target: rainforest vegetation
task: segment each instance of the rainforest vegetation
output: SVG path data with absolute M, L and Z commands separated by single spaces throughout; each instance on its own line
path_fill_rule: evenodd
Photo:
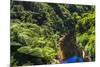
M 57 57 L 59 49 L 59 44 L 58 39 L 65 33 L 67 33 L 73 31 L 77 34 L 75 34 L 76 41 L 75 41 L 80 47 L 80 49 L 82 49 L 86 51 L 88 56 L 91 56 L 93 62 L 94 60 L 95 62 L 95 6 L 93 5 L 88 5 L 70 4 L 52 3 L 44 3 L 34 2 L 16 1 L 11 1 L 10 14 L 11 21 L 10 22 L 10 38 L 11 44 L 10 42 L 11 54 L 11 58 L 10 56 L 11 62 L 11 66 L 31 65 L 52 64 L 55 64 L 60 63 L 55 60 Z

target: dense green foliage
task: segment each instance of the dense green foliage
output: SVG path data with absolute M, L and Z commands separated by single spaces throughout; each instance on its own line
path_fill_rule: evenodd
M 73 30 L 76 32 L 76 41 L 81 47 L 81 49 L 83 49 L 87 51 L 89 56 L 94 55 L 95 55 L 95 8 L 94 6 L 86 5 L 79 5 L 63 4 L 45 3 L 28 2 L 16 1 L 12 1 L 11 4 L 11 23 L 10 27 L 11 31 L 11 64 L 12 66 L 21 65 L 27 65 L 42 64 L 46 64 L 57 63 L 52 60 L 55 59 L 58 53 L 59 49 L 58 41 L 57 41 L 59 37 L 65 33 L 65 32 L 69 32 Z M 93 60 L 95 59 L 94 57 Z M 42 63 L 43 62 L 45 63 Z

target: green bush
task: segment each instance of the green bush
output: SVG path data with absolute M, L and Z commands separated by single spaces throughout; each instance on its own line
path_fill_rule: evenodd
M 91 5 L 75 5 L 67 4 L 43 3 L 26 2 L 22 1 L 13 1 L 11 5 L 11 19 L 10 30 L 11 48 L 11 64 L 12 66 L 16 66 L 20 64 L 21 65 L 28 65 L 32 64 L 33 65 L 38 62 L 40 62 L 43 64 L 46 64 L 57 63 L 52 61 L 55 60 L 58 54 L 59 48 L 59 44 L 58 39 L 65 33 L 74 31 L 76 34 L 76 42 L 80 44 L 77 45 L 81 46 L 81 49 L 83 49 L 87 51 L 89 56 L 91 55 L 95 55 L 95 7 Z M 19 60 L 23 60 L 22 58 L 25 53 L 26 57 L 28 55 L 29 57 L 32 56 L 32 61 L 24 58 L 25 62 L 26 60 L 25 64 L 21 61 Z M 44 61 L 42 62 L 40 61 Z

